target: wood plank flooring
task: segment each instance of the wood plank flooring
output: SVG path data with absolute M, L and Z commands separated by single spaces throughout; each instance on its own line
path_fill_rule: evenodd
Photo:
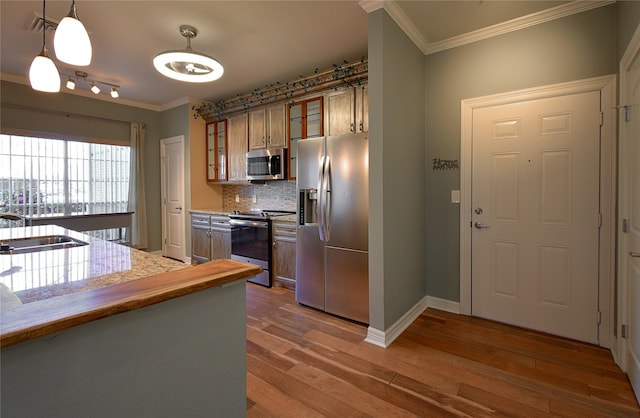
M 626 376 L 615 364 L 608 350 L 591 345 L 484 320 L 427 309 L 387 350 L 364 342 L 366 327 L 298 305 L 292 291 L 284 288 L 266 288 L 248 283 L 247 288 L 247 399 L 247 417 L 394 417 L 640 417 L 640 408 Z

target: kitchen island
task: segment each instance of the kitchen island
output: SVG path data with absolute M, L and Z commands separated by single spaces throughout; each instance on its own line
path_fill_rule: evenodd
M 83 246 L 21 254 L 0 254 L 0 277 L 4 290 L 1 318 L 1 416 L 60 417 L 76 416 L 107 417 L 244 416 L 246 408 L 246 315 L 244 279 L 260 272 L 258 267 L 228 260 L 221 260 L 193 267 L 58 227 L 28 227 L 0 231 L 0 241 L 21 236 L 66 235 L 89 243 Z M 5 308 L 5 301 L 21 300 Z

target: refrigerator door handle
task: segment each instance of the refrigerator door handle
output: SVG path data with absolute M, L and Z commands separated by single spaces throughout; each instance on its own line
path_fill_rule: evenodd
M 324 182 L 324 178 L 325 158 L 323 155 L 320 159 L 318 178 L 318 194 L 317 213 L 318 225 L 319 237 L 321 241 L 325 241 L 324 228 L 324 188 L 323 190 Z
M 331 163 L 330 158 L 328 155 L 325 159 L 326 168 L 324 171 L 324 189 L 325 199 L 324 203 L 323 208 L 325 215 L 324 221 L 325 239 L 327 242 L 330 240 L 331 218 Z

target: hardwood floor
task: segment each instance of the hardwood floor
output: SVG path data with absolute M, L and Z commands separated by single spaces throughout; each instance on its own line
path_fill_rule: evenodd
M 254 417 L 521 417 L 640 417 L 640 409 L 627 378 L 615 364 L 608 350 L 591 345 L 479 319 L 428 309 L 387 349 L 364 343 L 367 328 L 296 304 L 293 291 L 282 288 L 266 288 L 247 283 L 248 324 L 247 329 L 247 417 Z

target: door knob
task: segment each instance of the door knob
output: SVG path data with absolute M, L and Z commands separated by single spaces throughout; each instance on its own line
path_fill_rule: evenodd
M 478 229 L 483 229 L 490 228 L 490 226 L 480 222 L 475 222 L 474 226 Z

